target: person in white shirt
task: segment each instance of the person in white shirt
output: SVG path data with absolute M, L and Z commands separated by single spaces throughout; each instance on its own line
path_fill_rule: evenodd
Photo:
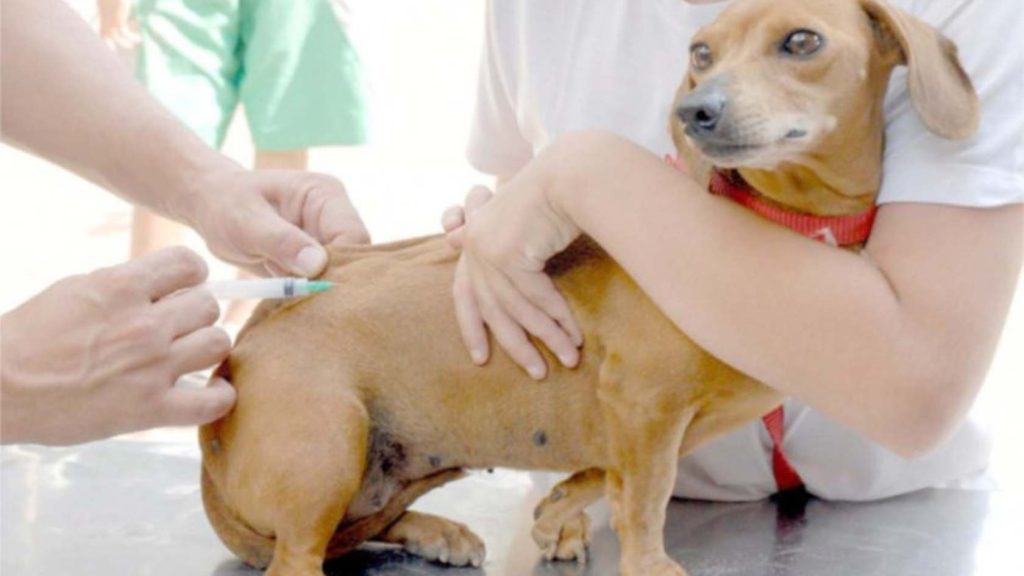
M 498 176 L 503 191 L 493 198 L 481 188 L 467 196 L 468 224 L 460 208 L 445 214 L 445 226 L 464 250 L 454 292 L 464 339 L 475 362 L 484 363 L 489 353 L 484 323 L 507 351 L 534 376 L 543 377 L 546 366 L 525 335 L 536 335 L 570 366 L 579 358 L 565 321 L 554 321 L 564 304 L 543 272 L 543 262 L 582 232 L 597 239 L 683 331 L 713 354 L 788 395 L 783 448 L 810 493 L 828 499 L 873 500 L 932 486 L 970 484 L 987 466 L 989 446 L 983 423 L 968 415 L 997 343 L 1020 271 L 1024 204 L 1024 10 L 1000 0 L 897 0 L 892 3 L 937 27 L 959 45 L 961 60 L 980 95 L 983 115 L 979 132 L 966 142 L 948 142 L 928 133 L 912 109 L 901 69 L 894 76 L 886 102 L 887 144 L 878 219 L 862 258 L 805 241 L 700 194 L 661 160 L 674 150 L 666 126 L 673 95 L 687 65 L 690 37 L 724 8 L 723 4 L 695 5 L 674 0 L 490 0 L 469 160 L 477 169 Z M 680 462 L 677 495 L 711 500 L 754 500 L 775 493 L 770 439 L 758 421 L 704 447 Z M 795 287 L 789 273 L 796 266 L 821 272 Z M 768 269 L 755 263 L 766 257 L 776 264 Z M 711 233 L 726 242 L 700 242 Z

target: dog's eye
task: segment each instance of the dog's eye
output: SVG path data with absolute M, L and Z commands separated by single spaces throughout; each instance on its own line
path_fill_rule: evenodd
M 690 50 L 691 60 L 691 64 L 694 69 L 700 71 L 708 69 L 713 63 L 713 56 L 710 47 L 704 43 L 698 43 L 691 46 Z
M 812 55 L 819 51 L 824 44 L 824 39 L 817 33 L 813 31 L 805 29 L 799 29 L 790 33 L 782 43 L 780 48 L 783 53 L 790 55 L 803 57 Z

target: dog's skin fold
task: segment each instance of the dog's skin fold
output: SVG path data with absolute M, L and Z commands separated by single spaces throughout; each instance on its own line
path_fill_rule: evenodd
M 445 519 L 405 510 L 422 493 L 460 476 L 465 468 L 504 467 L 572 472 L 537 508 L 533 536 L 549 559 L 584 559 L 588 523 L 583 508 L 604 494 L 609 498 L 621 546 L 621 571 L 628 576 L 678 576 L 686 573 L 664 551 L 662 531 L 679 455 L 768 412 L 781 402 L 779 394 L 708 355 L 678 330 L 598 246 L 584 236 L 548 265 L 586 338 L 579 367 L 570 371 L 544 350 L 551 372 L 545 382 L 534 382 L 499 350 L 484 369 L 467 361 L 450 300 L 456 254 L 440 236 L 369 247 L 334 248 L 325 278 L 336 283 L 331 292 L 293 302 L 262 304 L 245 327 L 230 358 L 219 370 L 238 388 L 237 406 L 227 417 L 201 429 L 203 499 L 210 521 L 225 544 L 240 558 L 274 576 L 320 576 L 324 558 L 339 555 L 368 540 L 398 543 L 427 558 L 458 565 L 481 564 L 484 544 L 465 527 Z M 687 73 L 670 127 L 681 156 L 705 179 L 711 166 L 735 170 L 770 202 L 813 214 L 850 214 L 872 204 L 880 181 L 883 133 L 882 102 L 891 69 L 909 62 L 909 81 L 919 114 L 935 133 L 953 138 L 969 135 L 977 124 L 977 101 L 948 41 L 918 21 L 875 0 L 749 0 L 737 2 L 694 40 L 707 45 L 715 65 Z M 765 46 L 775 46 L 794 29 L 813 29 L 826 40 L 819 54 L 801 59 L 763 57 Z M 682 108 L 702 106 L 703 131 L 684 124 Z

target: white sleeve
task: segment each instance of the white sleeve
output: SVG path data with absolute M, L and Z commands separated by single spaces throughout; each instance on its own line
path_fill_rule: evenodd
M 486 29 L 479 73 L 477 99 L 467 152 L 467 158 L 472 166 L 482 172 L 499 176 L 515 173 L 533 158 L 533 148 L 520 131 L 515 108 L 514 80 L 507 75 L 514 71 L 512 62 L 502 60 L 502 56 L 515 54 L 519 47 L 508 45 L 516 38 L 515 34 L 500 34 L 514 28 L 515 18 L 510 9 L 514 3 L 497 0 L 488 0 L 486 12 Z
M 1024 32 L 1024 12 L 1016 1 L 994 0 L 956 0 L 941 2 L 930 0 L 905 1 L 908 10 L 935 26 L 958 45 L 962 64 L 973 82 L 981 100 L 981 124 L 976 136 L 964 141 L 947 141 L 927 131 L 913 109 L 906 85 L 905 69 L 901 68 L 894 74 L 886 103 L 887 135 L 883 182 L 878 202 L 922 202 L 974 207 L 991 207 L 1024 202 Z

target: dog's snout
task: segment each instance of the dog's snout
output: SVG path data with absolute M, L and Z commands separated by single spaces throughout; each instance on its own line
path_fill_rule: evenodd
M 704 92 L 694 92 L 685 97 L 677 108 L 676 113 L 679 119 L 687 126 L 688 132 L 694 135 L 714 132 L 724 112 L 726 105 L 726 98 L 719 90 Z

